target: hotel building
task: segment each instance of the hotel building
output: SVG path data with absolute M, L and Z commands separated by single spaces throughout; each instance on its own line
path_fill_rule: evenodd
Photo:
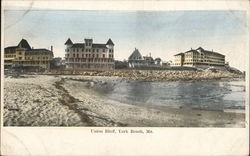
M 199 67 L 218 66 L 225 66 L 225 55 L 223 55 L 217 52 L 205 50 L 202 48 L 200 47 L 196 49 L 192 49 L 183 53 L 181 53 L 174 55 L 175 57 L 175 61 L 174 65 L 177 66 L 184 66 L 195 67 Z
M 70 38 L 65 43 L 66 47 L 65 52 L 65 60 L 66 68 L 69 69 L 74 69 L 78 70 L 85 69 L 113 69 L 114 67 L 114 44 L 111 39 L 108 40 L 106 44 L 101 44 L 93 43 L 93 39 L 84 39 L 84 43 L 73 43 Z
M 22 39 L 17 46 L 13 46 L 7 47 L 4 49 L 4 64 L 5 68 L 12 67 L 32 67 L 49 68 L 50 66 L 50 64 L 53 58 L 52 46 L 51 45 L 51 50 L 45 49 L 32 49 L 27 41 L 28 40 Z

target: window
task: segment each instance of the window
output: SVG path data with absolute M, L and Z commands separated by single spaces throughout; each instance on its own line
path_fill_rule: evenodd
M 82 52 L 84 52 L 84 49 L 82 47 Z
M 79 54 L 77 54 L 77 58 L 79 58 Z
M 105 58 L 105 54 L 103 54 L 103 58 Z
M 73 57 L 75 57 L 75 54 L 73 54 Z
M 103 49 L 103 52 L 105 52 L 105 49 Z
M 79 49 L 77 49 L 77 52 L 79 52 Z
M 96 57 L 99 57 L 98 53 L 97 55 L 96 53 Z
M 93 54 L 92 57 L 95 57 L 95 54 Z
M 95 49 L 92 49 L 92 52 L 95 52 Z
M 99 52 L 99 49 L 97 49 L 97 52 Z
M 109 52 L 112 52 L 111 48 L 110 50 L 109 48 Z
M 75 52 L 75 49 L 73 49 L 73 52 Z

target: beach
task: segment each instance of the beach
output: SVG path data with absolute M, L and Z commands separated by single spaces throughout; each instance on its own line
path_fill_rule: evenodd
M 108 98 L 96 91 L 96 89 L 105 87 L 105 90 L 112 90 L 118 84 L 122 82 L 130 83 L 133 80 L 118 76 L 65 75 L 46 75 L 24 74 L 18 77 L 10 77 L 6 76 L 4 80 L 4 111 L 3 115 L 4 121 L 4 126 L 86 126 L 111 127 L 109 126 L 122 127 L 124 126 L 129 127 L 245 127 L 245 111 L 223 110 L 218 111 L 210 110 L 166 107 L 158 106 L 135 105 Z M 216 77 L 216 74 L 210 74 L 206 74 Z

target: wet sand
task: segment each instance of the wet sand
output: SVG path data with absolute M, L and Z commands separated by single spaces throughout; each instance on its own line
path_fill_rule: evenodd
M 23 77 L 17 78 L 6 77 L 4 81 L 4 126 L 115 126 L 144 127 L 228 127 L 245 127 L 245 112 L 234 112 L 212 111 L 185 109 L 181 109 L 158 107 L 149 107 L 138 105 L 132 105 L 116 101 L 103 98 L 93 90 L 87 88 L 95 83 L 95 86 L 102 85 L 108 82 L 117 83 L 124 80 L 118 77 L 78 76 L 64 76 L 30 75 L 24 75 Z

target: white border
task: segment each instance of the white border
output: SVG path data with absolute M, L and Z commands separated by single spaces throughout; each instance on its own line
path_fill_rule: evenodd
M 24 127 L 1 127 L 1 154 L 6 155 L 249 155 L 249 95 L 246 96 L 246 128 L 157 128 L 148 128 L 155 132 L 149 135 L 133 134 L 92 134 L 90 129 L 94 127 L 83 127 L 79 128 L 75 127 L 66 128 L 50 127 L 36 127 L 30 128 Z M 158 1 L 72 1 L 10 1 L 4 0 L 2 8 L 2 16 L 3 14 L 3 9 L 15 9 L 20 6 L 23 9 L 61 9 L 96 10 L 145 11 L 157 11 L 196 10 L 244 10 L 248 12 L 248 20 L 249 18 L 249 1 Z M 246 74 L 247 81 L 246 92 L 249 93 L 249 69 Z M 1 57 L 3 62 L 3 46 L 1 46 Z M 149 129 L 147 128 L 120 128 L 123 129 Z M 2 39 L 4 38 L 3 23 L 2 23 Z M 3 84 L 1 80 L 1 92 L 3 92 Z M 1 65 L 1 74 L 3 74 L 3 64 Z M 94 129 L 106 129 L 98 127 Z M 249 58 L 248 60 L 248 70 L 249 68 Z M 3 116 L 1 112 L 1 122 Z M 1 43 L 3 45 L 3 39 Z

